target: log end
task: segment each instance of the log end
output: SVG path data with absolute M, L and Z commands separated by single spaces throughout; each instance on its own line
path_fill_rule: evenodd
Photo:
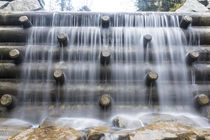
M 58 34 L 57 38 L 60 45 L 60 46 L 64 46 L 62 47 L 67 46 L 68 42 L 67 41 L 67 35 L 63 33 L 59 34 Z
M 20 51 L 16 49 L 13 49 L 9 51 L 9 57 L 12 59 L 18 59 L 20 56 Z
M 108 16 L 104 16 L 101 18 L 101 22 L 102 28 L 108 28 L 110 23 L 110 17 Z
M 62 84 L 64 83 L 64 79 L 65 79 L 63 71 L 59 70 L 55 70 L 53 74 L 53 76 L 57 83 Z
M 192 63 L 198 60 L 200 56 L 200 52 L 196 51 L 192 51 L 194 52 L 189 52 L 187 55 L 186 59 L 186 63 L 189 65 L 192 65 Z
M 27 16 L 21 16 L 20 18 L 19 16 L 19 21 L 23 26 L 23 28 L 30 28 L 32 25 L 31 21 L 29 20 Z
M 145 82 L 146 86 L 150 86 L 154 84 L 158 78 L 158 74 L 156 72 L 152 71 L 151 71 L 147 73 L 145 77 Z
M 100 61 L 102 65 L 106 65 L 104 64 L 108 65 L 110 62 L 111 52 L 109 50 L 105 50 L 101 52 L 101 54 Z
M 143 39 L 144 47 L 147 47 L 148 43 L 151 42 L 152 38 L 153 37 L 149 34 L 145 34 L 147 35 L 144 35 Z
M 201 95 L 196 96 L 194 100 L 195 100 L 195 103 L 199 106 L 203 106 L 209 104 L 210 101 L 208 96 L 204 94 L 199 94 Z
M 188 16 L 184 16 L 181 21 L 180 26 L 182 29 L 187 29 L 192 22 L 192 17 Z
M 111 105 L 111 99 L 110 95 L 106 94 L 105 94 L 101 96 L 99 102 L 99 104 L 102 109 L 106 109 L 110 107 Z
M 2 106 L 8 108 L 8 109 L 12 109 L 14 106 L 14 101 L 12 96 L 8 94 L 4 94 L 0 99 L 0 102 Z

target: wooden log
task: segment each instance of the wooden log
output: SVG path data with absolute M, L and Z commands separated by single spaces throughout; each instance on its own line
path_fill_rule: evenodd
M 196 106 L 199 107 L 203 106 L 208 105 L 210 101 L 208 96 L 204 94 L 200 94 L 196 96 L 195 95 L 194 101 Z
M 102 28 L 108 28 L 110 24 L 110 17 L 108 16 L 105 16 L 101 17 L 101 24 Z
M 156 72 L 152 71 L 151 71 L 147 73 L 145 77 L 145 82 L 146 86 L 150 87 L 155 85 L 156 81 L 158 78 L 158 74 Z
M 116 13 L 111 14 L 107 13 L 102 13 L 99 15 L 98 13 L 80 12 L 76 13 L 62 12 L 63 13 L 57 12 L 58 13 L 50 12 L 30 12 L 18 13 L 15 12 L 11 13 L 7 13 L 0 15 L 0 25 L 8 25 L 6 26 L 13 25 L 11 26 L 17 25 L 21 25 L 19 24 L 21 23 L 17 22 L 19 17 L 22 16 L 26 16 L 30 19 L 31 19 L 32 23 L 37 26 L 53 26 L 51 25 L 58 26 L 85 26 L 84 23 L 87 23 L 86 26 L 90 23 L 93 27 L 94 23 L 95 23 L 96 26 L 100 24 L 96 22 L 84 22 L 87 18 L 93 19 L 92 18 L 94 17 L 98 19 L 99 19 L 99 17 L 104 15 L 108 15 L 111 19 L 116 18 L 118 22 L 117 26 L 123 26 L 127 23 L 125 23 L 125 18 L 128 17 L 134 18 L 132 17 L 136 16 L 140 16 L 144 15 L 149 16 L 147 15 L 157 16 L 161 16 L 161 15 L 167 18 L 167 19 L 171 17 L 169 16 L 175 15 L 179 17 L 180 18 L 187 15 L 192 17 L 193 21 L 192 25 L 195 26 L 210 26 L 210 14 L 208 13 L 179 13 L 163 12 L 165 13 L 160 12 L 154 13 L 150 12 L 142 13 L 120 13 L 116 14 Z M 136 26 L 139 24 L 135 25 L 135 24 L 132 26 Z M 126 16 L 121 16 L 124 15 Z M 55 21 L 57 22 L 52 22 Z
M 1 106 L 5 107 L 10 110 L 14 108 L 15 106 L 15 97 L 14 97 L 11 95 L 7 94 L 3 94 L 0 99 L 0 102 Z
M 60 45 L 60 47 L 66 47 L 68 43 L 67 38 L 67 36 L 66 35 L 62 33 L 61 35 L 60 33 L 57 37 L 58 41 Z
M 184 16 L 181 21 L 180 26 L 181 28 L 186 29 L 189 27 L 192 22 L 192 17 L 188 16 Z
M 152 40 L 152 36 L 149 34 L 145 35 L 144 34 L 143 40 L 144 48 L 146 48 L 151 41 Z
M 100 61 L 102 65 L 108 65 L 110 62 L 111 52 L 108 50 L 104 50 L 103 52 L 102 50 L 100 57 Z
M 110 95 L 106 94 L 105 94 L 101 96 L 99 100 L 99 104 L 102 109 L 108 109 L 111 105 L 111 99 Z
M 29 20 L 27 16 L 22 16 L 19 18 L 19 22 L 22 24 L 23 28 L 30 28 L 32 25 L 31 21 Z
M 39 38 L 33 43 L 38 43 L 36 44 L 42 43 L 57 44 L 56 36 L 54 40 L 50 40 L 47 38 L 49 35 L 50 27 L 33 27 L 27 30 L 23 30 L 18 28 L 6 28 L 0 29 L 0 42 L 25 42 L 28 40 L 28 36 L 31 34 L 32 30 L 36 30 L 36 34 Z M 101 28 L 97 27 L 79 28 L 73 27 L 62 27 L 63 30 L 69 31 L 69 35 L 68 33 L 69 38 L 72 38 L 71 43 L 72 44 L 78 44 L 76 45 L 83 43 L 86 45 L 90 45 L 92 42 L 94 38 L 94 44 L 100 44 L 104 42 L 100 41 L 104 39 L 103 38 L 101 39 L 102 33 L 101 35 L 100 29 Z M 210 28 L 208 27 L 195 27 L 197 33 L 200 34 L 200 44 L 202 45 L 206 45 L 210 44 L 210 39 L 209 41 L 210 33 Z M 109 43 L 117 44 L 119 40 L 122 40 L 118 37 L 112 35 L 114 35 L 112 32 L 118 28 L 120 27 L 114 27 L 109 30 L 109 32 L 110 38 L 114 39 Z M 192 31 L 184 30 L 185 35 L 188 41 L 190 40 L 191 32 Z M 54 27 L 54 34 L 52 35 L 58 35 L 60 30 L 61 30 L 61 27 Z M 131 45 L 135 45 L 137 41 L 130 41 Z M 93 37 L 92 30 L 97 30 L 94 35 Z M 122 45 L 124 45 L 126 41 L 121 41 Z M 136 29 L 133 27 L 129 27 L 134 29 Z M 72 35 L 71 32 L 75 32 Z M 142 27 L 141 27 L 139 28 L 146 29 Z M 85 33 L 87 35 L 84 35 L 84 31 Z M 121 35 L 124 36 L 124 33 Z M 84 39 L 85 37 L 85 41 L 84 43 Z M 48 41 L 50 42 L 45 42 Z
M 48 77 L 48 73 L 53 73 L 54 69 L 61 69 L 65 74 L 66 79 L 71 79 L 71 81 L 79 81 L 83 80 L 84 82 L 89 80 L 88 76 L 89 77 L 92 70 L 94 70 L 94 81 L 101 81 L 105 80 L 108 82 L 122 81 L 131 82 L 136 82 L 144 80 L 144 74 L 148 69 L 157 70 L 161 73 L 167 73 L 168 76 L 160 78 L 164 81 L 170 81 L 174 80 L 179 81 L 191 81 L 192 75 L 193 74 L 195 82 L 204 81 L 210 81 L 210 69 L 208 65 L 204 64 L 195 64 L 187 69 L 186 73 L 188 74 L 188 79 L 183 77 L 183 72 L 179 69 L 185 65 L 176 65 L 176 67 L 172 67 L 169 65 L 161 65 L 161 69 L 158 70 L 155 65 L 135 64 L 136 63 L 131 64 L 129 63 L 125 65 L 124 63 L 113 63 L 112 65 L 104 66 L 103 65 L 99 66 L 97 63 L 89 62 L 81 62 L 79 63 L 70 63 L 63 65 L 56 64 L 56 63 L 52 64 L 51 68 L 47 68 L 49 67 L 47 63 L 23 63 L 20 65 L 15 65 L 11 63 L 0 63 L 0 78 L 9 79 L 20 79 L 22 75 L 23 69 L 28 67 L 30 64 L 30 79 L 44 79 L 48 80 L 47 78 L 51 79 L 54 77 Z M 101 79 L 101 76 L 106 75 L 109 71 L 111 76 L 103 77 L 107 79 Z M 173 78 L 174 74 L 172 73 L 176 73 L 176 79 Z M 81 65 L 83 66 L 81 70 Z
M 58 69 L 54 71 L 53 76 L 56 81 L 56 83 L 61 85 L 64 84 L 65 78 L 64 73 L 59 69 Z
M 196 51 L 191 51 L 193 52 L 189 52 L 186 57 L 186 63 L 189 65 L 191 65 L 198 60 L 200 56 L 200 52 Z

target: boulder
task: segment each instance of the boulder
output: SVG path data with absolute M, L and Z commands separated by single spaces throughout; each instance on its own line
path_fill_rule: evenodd
M 197 1 L 199 0 L 186 0 L 186 1 L 183 6 L 176 10 L 176 12 L 204 12 L 208 11 L 208 8 L 204 6 L 204 5 L 199 2 Z
M 105 138 L 106 134 L 110 134 L 109 135 L 112 133 L 110 129 L 106 127 L 100 126 L 102 127 L 98 127 L 90 128 L 88 131 L 87 140 L 99 140 L 103 138 L 103 139 L 107 139 L 109 138 Z
M 4 12 L 19 11 L 33 11 L 42 9 L 42 8 L 38 0 L 16 0 L 11 2 L 6 6 L 6 7 L 0 10 L 0 12 Z
M 33 140 L 31 139 L 38 140 L 82 140 L 84 136 L 84 133 L 81 132 L 71 128 L 66 128 L 51 126 L 47 127 L 46 127 L 34 129 L 28 129 L 17 134 L 13 136 L 8 138 L 8 140 Z

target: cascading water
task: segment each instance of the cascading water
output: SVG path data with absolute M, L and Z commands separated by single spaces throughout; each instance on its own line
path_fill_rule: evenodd
M 127 14 L 115 14 L 111 19 L 111 27 L 105 29 L 100 26 L 100 21 L 103 14 L 96 14 L 92 15 L 84 14 L 81 16 L 74 14 L 66 14 L 61 18 L 55 13 L 52 21 L 43 20 L 42 16 L 37 19 L 29 19 L 34 23 L 34 27 L 30 29 L 30 34 L 24 58 L 24 64 L 22 68 L 22 79 L 23 83 L 19 91 L 19 95 L 28 101 L 25 105 L 32 104 L 41 105 L 42 111 L 33 118 L 27 118 L 29 113 L 25 109 L 19 117 L 40 124 L 43 120 L 51 115 L 48 111 L 51 104 L 55 104 L 56 117 L 64 121 L 69 117 L 70 121 L 73 117 L 82 118 L 88 117 L 102 120 L 106 120 L 120 113 L 126 115 L 131 114 L 136 116 L 146 112 L 140 109 L 134 110 L 124 109 L 117 109 L 113 106 L 120 104 L 135 105 L 148 105 L 147 112 L 168 112 L 193 113 L 193 98 L 190 91 L 191 78 L 189 74 L 189 70 L 185 61 L 187 50 L 192 45 L 199 45 L 199 36 L 193 28 L 188 29 L 193 33 L 188 37 L 194 39 L 188 41 L 182 29 L 179 28 L 179 16 L 171 15 L 141 14 L 137 15 Z M 68 112 L 63 112 L 58 110 L 65 104 L 69 104 L 73 106 L 79 104 L 84 106 L 94 104 L 98 104 L 98 98 L 104 94 L 109 94 L 112 98 L 112 109 L 104 112 L 97 108 L 89 108 L 77 111 L 77 107 L 70 108 Z M 150 71 L 155 71 L 158 75 L 158 79 L 156 83 L 156 87 L 152 87 L 148 91 L 145 85 L 145 74 Z M 65 81 L 64 85 L 56 85 L 53 79 L 53 72 L 56 70 L 63 70 L 65 77 Z M 103 50 L 109 50 L 111 53 L 110 65 L 105 66 L 100 65 L 100 55 Z M 58 34 L 63 34 L 67 36 L 68 45 L 66 47 L 58 45 L 57 38 Z M 152 36 L 151 42 L 144 48 L 144 36 L 148 34 Z M 32 88 L 41 91 L 45 94 L 34 93 L 29 95 L 27 93 Z M 92 126 L 95 120 L 80 119 L 87 122 L 87 127 Z M 174 107 L 178 104 L 182 106 L 188 105 L 189 108 L 180 110 Z M 56 95 L 50 93 L 55 86 L 58 86 Z M 106 92 L 100 90 L 100 84 L 105 84 Z M 41 27 L 49 23 L 53 27 Z M 75 120 L 75 124 L 79 124 L 80 120 Z M 81 128 L 76 125 L 72 125 L 77 128 Z M 112 90 L 112 94 L 107 92 Z M 156 105 L 160 105 L 157 110 Z

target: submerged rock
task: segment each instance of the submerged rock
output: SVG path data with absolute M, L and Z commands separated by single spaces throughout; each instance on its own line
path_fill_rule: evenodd
M 114 126 L 120 128 L 129 128 L 130 129 L 135 128 L 139 128 L 143 126 L 143 124 L 139 121 L 141 120 L 137 120 L 133 119 L 132 120 L 125 117 L 118 116 L 116 117 L 112 120 L 113 127 Z
M 4 12 L 17 11 L 31 11 L 40 10 L 42 8 L 38 0 L 15 0 L 11 2 L 6 6 L 6 7 L 0 10 L 0 12 Z
M 208 11 L 208 8 L 204 6 L 204 5 L 199 2 L 197 1 L 199 0 L 186 0 L 186 1 L 183 6 L 176 10 L 176 12 L 204 12 Z
M 17 134 L 7 139 L 10 140 L 43 140 L 82 140 L 82 139 L 84 135 L 82 132 L 75 130 L 71 128 L 64 128 L 52 126 L 50 127 L 46 127 L 34 129 L 28 129 Z

